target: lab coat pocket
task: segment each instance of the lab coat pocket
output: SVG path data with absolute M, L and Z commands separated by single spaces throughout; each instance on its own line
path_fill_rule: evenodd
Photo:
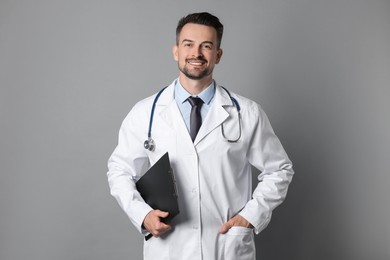
M 224 260 L 255 260 L 255 253 L 254 234 L 252 229 L 243 227 L 234 226 L 225 234 L 226 236 L 224 248 Z

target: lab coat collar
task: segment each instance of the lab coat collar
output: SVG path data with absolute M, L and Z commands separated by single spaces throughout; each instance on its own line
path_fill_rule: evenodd
M 209 111 L 201 127 L 195 140 L 194 141 L 194 146 L 198 143 L 204 138 L 212 131 L 220 125 L 229 117 L 229 113 L 227 111 L 225 107 L 233 105 L 227 93 L 218 84 L 216 87 L 215 98 L 214 102 Z
M 220 125 L 229 117 L 229 114 L 225 108 L 233 106 L 232 102 L 229 96 L 226 92 L 222 87 L 216 84 L 216 90 L 213 104 L 210 109 L 203 123 L 193 144 L 195 145 L 203 139 L 212 131 Z M 183 120 L 177 120 L 179 115 L 181 118 L 181 114 L 174 98 L 174 81 L 165 89 L 159 98 L 157 105 L 159 107 L 160 113 L 158 113 L 170 127 L 174 130 L 178 132 L 186 131 L 189 134 L 185 134 L 192 143 L 190 136 Z M 165 105 L 165 108 L 161 107 Z

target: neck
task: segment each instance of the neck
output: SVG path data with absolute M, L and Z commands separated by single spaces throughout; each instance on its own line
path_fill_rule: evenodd
M 192 95 L 197 95 L 200 93 L 210 85 L 213 81 L 213 79 L 211 75 L 208 77 L 198 80 L 189 79 L 189 78 L 184 75 L 181 74 L 179 77 L 180 83 L 186 91 L 190 93 Z

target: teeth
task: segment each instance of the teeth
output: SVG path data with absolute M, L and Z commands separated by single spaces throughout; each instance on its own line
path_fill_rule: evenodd
M 201 65 L 204 63 L 200 62 L 189 62 L 190 64 L 195 65 Z

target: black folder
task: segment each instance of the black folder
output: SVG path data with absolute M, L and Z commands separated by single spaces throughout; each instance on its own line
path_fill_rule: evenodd
M 168 152 L 167 152 L 136 182 L 136 187 L 139 192 L 146 203 L 154 209 L 169 212 L 169 216 L 161 221 L 168 223 L 172 218 L 179 214 L 179 209 L 178 205 L 177 196 L 176 184 L 173 171 L 170 165 L 170 162 Z

